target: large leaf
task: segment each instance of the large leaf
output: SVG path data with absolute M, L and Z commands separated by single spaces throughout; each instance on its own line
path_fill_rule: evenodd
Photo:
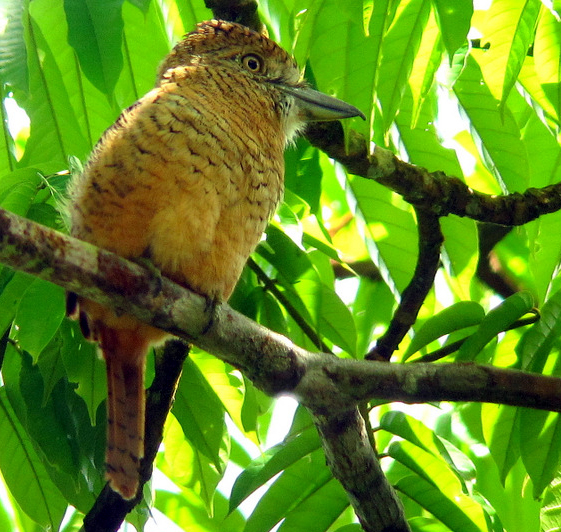
M 283 519 L 286 519 L 280 529 L 287 531 L 306 530 L 312 532 L 325 531 L 348 506 L 348 499 L 340 484 L 332 477 L 325 463 L 323 452 L 318 449 L 310 454 L 306 460 L 300 460 L 285 470 L 261 498 L 254 511 L 249 517 L 244 532 L 266 532 Z
M 521 454 L 523 462 L 533 483 L 533 491 L 534 497 L 538 498 L 549 484 L 556 476 L 561 459 L 561 422 L 558 413 L 540 411 L 522 408 L 520 416 L 520 434 Z
M 224 418 L 224 407 L 194 362 L 189 357 L 185 362 L 180 382 L 175 396 L 175 400 L 172 412 L 178 420 L 187 438 L 193 446 L 211 461 L 219 472 L 223 473 L 225 467 L 223 454 L 224 448 L 225 423 Z
M 468 57 L 465 66 L 454 87 L 454 91 L 463 110 L 469 120 L 473 132 L 480 142 L 481 150 L 489 168 L 494 171 L 505 192 L 523 191 L 526 187 L 528 182 L 529 166 L 525 148 L 521 140 L 520 130 L 508 108 L 502 113 L 498 110 L 497 101 L 482 81 L 482 74 L 479 66 L 472 57 Z M 477 59 L 481 61 L 484 56 L 478 55 Z
M 535 60 L 536 72 L 544 93 L 555 110 L 558 120 L 561 116 L 561 23 L 559 16 L 546 9 L 544 9 L 540 18 L 536 32 L 535 43 Z
M 2 449 L 0 456 L 0 467 L 2 474 L 14 497 L 22 509 L 35 521 L 42 526 L 57 530 L 66 509 L 66 504 L 60 493 L 51 481 L 24 428 L 18 419 L 7 398 L 6 391 L 0 387 L 0 445 Z
M 437 18 L 443 41 L 450 58 L 452 58 L 457 49 L 465 43 L 470 26 L 473 10 L 473 6 L 471 2 L 458 1 L 454 0 L 436 0 L 434 3 L 436 8 Z
M 411 212 L 400 208 L 393 204 L 391 192 L 375 183 L 358 177 L 350 177 L 349 182 L 349 188 L 348 192 L 351 203 L 355 205 L 356 213 L 363 223 L 362 229 L 364 233 L 366 242 L 373 260 L 380 270 L 382 275 L 394 293 L 403 291 L 411 279 L 415 267 L 417 252 L 417 231 Z
M 30 353 L 36 361 L 42 351 L 52 339 L 65 315 L 65 294 L 63 289 L 58 286 L 36 278 L 32 284 L 28 287 L 19 303 L 15 317 L 15 321 L 19 329 L 17 337 L 21 347 Z M 41 313 L 36 312 L 38 308 L 42 309 Z
M 123 66 L 122 45 L 123 28 L 122 11 L 123 0 L 64 0 L 64 6 L 68 27 L 68 42 L 75 50 L 82 69 L 93 85 L 110 98 Z
M 492 456 L 497 466 L 499 473 L 501 482 L 504 483 L 507 475 L 518 459 L 520 455 L 520 417 L 518 409 L 502 405 L 482 404 L 482 421 L 484 436 Z
M 506 330 L 510 326 L 533 308 L 533 297 L 527 292 L 520 292 L 510 297 L 494 309 L 489 312 L 482 321 L 478 329 L 461 347 L 456 360 L 471 360 L 477 356 L 488 342 L 489 342 L 501 332 Z
M 230 499 L 230 511 L 235 508 L 252 493 L 263 485 L 277 474 L 320 447 L 320 441 L 315 428 L 310 427 L 299 435 L 269 449 L 253 461 L 238 477 L 233 487 Z
M 380 67 L 378 91 L 383 113 L 384 132 L 388 130 L 394 119 L 400 105 L 402 96 L 406 88 L 408 80 L 412 70 L 415 57 L 420 45 L 423 32 L 430 13 L 431 2 L 424 0 L 413 0 L 400 3 L 396 16 L 383 42 L 382 49 L 383 60 Z
M 444 493 L 428 481 L 416 475 L 410 475 L 399 480 L 395 486 L 397 490 L 413 500 L 433 515 L 443 524 L 453 531 L 478 532 L 484 530 L 485 520 L 480 507 L 474 503 L 467 497 L 461 494 L 453 496 L 448 493 Z
M 426 321 L 416 333 L 413 339 L 404 355 L 404 361 L 413 354 L 433 341 L 450 333 L 461 329 L 480 324 L 485 315 L 483 308 L 478 303 L 466 301 L 467 302 L 459 302 L 445 309 Z
M 537 0 L 526 0 L 522 2 L 513 3 L 508 0 L 495 0 L 492 4 L 485 19 L 485 25 L 483 29 L 483 41 L 490 44 L 484 70 L 485 80 L 494 96 L 501 102 L 501 109 L 504 109 L 507 98 L 516 81 L 533 39 L 535 26 L 539 15 L 541 3 Z

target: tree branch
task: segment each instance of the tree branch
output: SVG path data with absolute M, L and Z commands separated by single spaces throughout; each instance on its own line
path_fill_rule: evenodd
M 391 151 L 378 147 L 370 155 L 365 138 L 351 130 L 346 145 L 342 125 L 338 122 L 327 122 L 310 124 L 305 135 L 311 143 L 345 166 L 348 172 L 360 176 L 374 180 L 399 194 L 410 204 L 434 213 L 437 217 L 452 214 L 480 221 L 509 226 L 523 225 L 545 214 L 555 212 L 561 209 L 561 184 L 550 185 L 539 189 L 531 187 L 524 192 L 501 195 L 493 195 L 481 193 L 470 188 L 458 178 L 448 176 L 441 172 L 429 172 L 425 169 L 399 160 Z
M 390 360 L 391 356 L 416 320 L 419 311 L 433 284 L 440 262 L 440 251 L 444 238 L 440 226 L 439 217 L 429 211 L 416 207 L 418 234 L 418 244 L 419 252 L 416 267 L 412 279 L 402 294 L 400 305 L 394 314 L 387 330 L 378 340 L 376 346 L 365 356 L 369 360 Z
M 151 273 L 138 265 L 105 251 L 4 211 L 0 211 L 0 262 L 55 283 L 185 338 L 243 371 L 256 385 L 269 394 L 292 393 L 311 411 L 324 438 L 324 446 L 334 475 L 343 484 L 366 530 L 380 532 L 387 526 L 397 526 L 393 519 L 402 513 L 393 490 L 382 482 L 374 451 L 362 435 L 364 424 L 358 417 L 357 403 L 373 398 L 405 402 L 448 401 L 468 401 L 489 402 L 561 411 L 561 379 L 473 364 L 414 364 L 404 365 L 340 359 L 332 355 L 305 351 L 282 336 L 272 332 L 234 311 L 225 304 L 217 306 L 210 328 L 205 299 L 163 278 L 160 291 L 155 295 Z M 357 485 L 379 487 L 364 498 Z M 385 515 L 375 515 L 383 521 L 372 522 L 373 515 L 382 509 Z M 363 469 L 366 458 L 372 467 Z
M 258 14 L 258 6 L 256 0 L 205 0 L 205 6 L 213 11 L 214 18 L 239 23 L 252 29 L 260 33 L 264 28 Z

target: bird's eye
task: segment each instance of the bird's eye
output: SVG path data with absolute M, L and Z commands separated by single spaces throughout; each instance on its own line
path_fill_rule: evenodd
M 242 66 L 247 70 L 251 72 L 256 73 L 261 72 L 263 65 L 263 60 L 260 56 L 253 54 L 248 54 L 243 56 L 241 62 L 242 60 Z

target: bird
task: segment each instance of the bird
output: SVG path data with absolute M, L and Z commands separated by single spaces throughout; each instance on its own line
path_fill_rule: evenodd
M 269 37 L 236 23 L 220 20 L 202 21 L 173 48 L 158 68 L 155 87 L 124 111 L 99 139 L 82 171 L 70 180 L 66 209 L 71 235 L 132 260 L 147 260 L 164 276 L 214 302 L 228 301 L 248 258 L 257 245 L 283 195 L 284 150 L 309 121 L 364 116 L 356 107 L 310 88 L 290 55 Z M 71 292 L 67 298 L 68 314 L 78 320 L 84 337 L 98 344 L 107 369 L 107 431 L 105 477 L 111 488 L 125 499 L 134 499 L 139 488 L 139 464 L 144 455 L 145 398 L 144 377 L 147 353 L 151 347 L 162 343 L 170 334 Z

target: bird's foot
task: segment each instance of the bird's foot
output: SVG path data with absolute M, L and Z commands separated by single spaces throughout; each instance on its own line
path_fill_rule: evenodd
M 220 298 L 213 296 L 205 295 L 205 306 L 204 311 L 207 316 L 208 314 L 208 321 L 202 331 L 202 335 L 206 334 L 211 328 L 215 321 L 216 315 L 216 311 L 218 306 L 221 302 Z
M 140 257 L 131 258 L 130 260 L 135 263 L 149 271 L 151 279 L 150 280 L 150 291 L 152 296 L 155 297 L 159 295 L 163 288 L 163 277 L 161 272 L 157 266 L 147 257 L 142 256 Z

